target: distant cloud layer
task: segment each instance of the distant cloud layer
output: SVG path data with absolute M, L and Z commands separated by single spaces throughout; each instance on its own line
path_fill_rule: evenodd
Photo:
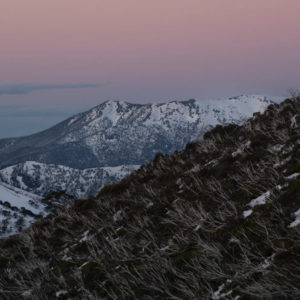
M 99 84 L 48 84 L 26 83 L 0 83 L 0 95 L 17 95 L 26 94 L 30 93 L 34 91 L 48 89 L 65 89 L 84 88 L 94 88 L 102 86 Z
M 60 117 L 65 118 L 69 116 L 78 112 L 78 110 L 70 108 L 70 110 L 62 110 L 51 108 L 41 108 L 31 107 L 12 105 L 10 106 L 0 105 L 0 117 L 1 119 L 6 118 L 4 119 L 21 118 L 47 118 Z

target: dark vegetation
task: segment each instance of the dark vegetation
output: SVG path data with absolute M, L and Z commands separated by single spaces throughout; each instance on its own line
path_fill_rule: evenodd
M 300 179 L 287 177 L 300 171 L 299 141 L 300 99 L 295 97 L 279 105 L 271 105 L 264 114 L 257 114 L 243 126 L 218 126 L 205 135 L 202 142 L 188 144 L 185 150 L 171 155 L 158 154 L 153 161 L 126 178 L 120 184 L 105 186 L 96 197 L 85 200 L 75 200 L 70 207 L 63 207 L 56 213 L 38 221 L 21 234 L 0 240 L 0 265 L 2 269 L 0 276 L 1 299 L 300 299 L 300 226 L 290 227 L 296 217 L 295 213 L 300 207 Z M 268 191 L 269 195 L 262 204 L 250 207 L 249 202 Z M 244 212 L 251 209 L 252 213 L 246 218 Z
M 45 206 L 46 204 L 46 210 L 50 212 L 55 213 L 57 212 L 57 210 L 61 209 L 64 207 L 69 207 L 72 203 L 74 200 L 74 196 L 68 194 L 65 190 L 60 190 L 62 191 L 54 191 L 45 196 L 41 201 Z

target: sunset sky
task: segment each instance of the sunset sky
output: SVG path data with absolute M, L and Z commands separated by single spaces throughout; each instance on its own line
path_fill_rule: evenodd
M 115 99 L 142 103 L 197 98 L 201 99 L 234 96 L 244 93 L 283 96 L 289 88 L 300 88 L 300 23 L 299 18 L 300 0 L 93 0 L 54 0 L 50 1 L 32 0 L 1 0 L 0 15 L 0 137 L 26 134 L 43 129 L 79 111 L 87 109 L 109 99 Z

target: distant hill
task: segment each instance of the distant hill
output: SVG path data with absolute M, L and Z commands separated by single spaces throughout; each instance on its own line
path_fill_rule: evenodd
M 20 163 L 0 170 L 0 181 L 23 190 L 34 193 L 41 196 L 45 196 L 52 191 L 56 191 L 63 190 L 77 198 L 83 198 L 89 196 L 96 195 L 103 186 L 107 184 L 118 182 L 124 177 L 140 167 L 135 165 L 131 166 L 104 167 L 81 170 L 59 165 L 47 164 L 29 161 L 30 162 Z
M 0 169 L 9 166 L 28 161 L 35 161 L 40 163 L 62 165 L 77 169 L 126 165 L 140 165 L 152 159 L 157 152 L 170 154 L 175 150 L 182 150 L 188 142 L 200 140 L 204 133 L 218 124 L 225 125 L 230 123 L 241 124 L 255 112 L 263 112 L 269 104 L 273 103 L 271 99 L 263 96 L 240 96 L 222 100 L 208 101 L 191 100 L 185 101 L 176 101 L 160 104 L 134 104 L 118 101 L 108 101 L 86 112 L 74 116 L 45 131 L 30 136 L 0 140 Z

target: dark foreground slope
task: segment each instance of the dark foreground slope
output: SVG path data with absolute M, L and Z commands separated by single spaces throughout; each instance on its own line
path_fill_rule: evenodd
M 189 144 L 186 149 L 171 156 L 159 155 L 147 166 L 142 168 L 125 179 L 119 184 L 105 187 L 96 198 L 75 201 L 72 208 L 39 221 L 23 233 L 0 241 L 0 272 L 1 299 L 213 299 L 300 299 L 300 228 L 297 224 L 297 213 L 300 207 L 300 179 L 296 178 L 300 171 L 299 132 L 300 116 L 300 99 L 293 99 L 278 105 L 271 105 L 264 114 L 256 116 L 241 127 L 237 126 L 217 127 L 206 135 L 202 142 Z

